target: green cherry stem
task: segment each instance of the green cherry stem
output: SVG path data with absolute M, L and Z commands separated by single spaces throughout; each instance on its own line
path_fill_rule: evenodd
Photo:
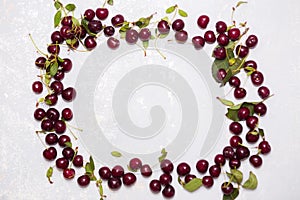
M 48 57 L 48 54 L 45 53 L 40 50 L 37 46 L 33 39 L 31 34 L 29 34 L 29 37 L 34 46 L 38 52 L 39 53 L 42 55 L 45 55 L 43 56 Z

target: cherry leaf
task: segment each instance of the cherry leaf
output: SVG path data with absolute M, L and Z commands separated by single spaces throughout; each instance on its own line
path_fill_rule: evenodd
M 236 169 L 231 169 L 231 173 L 234 177 L 236 181 L 236 183 L 241 184 L 241 183 L 243 179 L 243 174 L 240 170 Z
M 169 35 L 167 34 L 160 34 L 157 36 L 161 39 L 165 38 Z
M 164 147 L 161 151 L 161 155 L 158 159 L 160 163 L 161 162 L 166 158 L 168 153 L 166 151 Z
M 66 147 L 68 147 L 72 148 L 72 143 L 70 142 L 66 142 L 64 143 Z
M 120 152 L 116 151 L 112 151 L 111 154 L 112 156 L 117 157 L 121 157 L 122 155 Z
M 223 200 L 234 200 L 238 197 L 239 193 L 239 189 L 238 188 L 234 188 L 232 193 L 229 195 L 225 195 L 224 193 L 223 198 Z
M 54 62 L 50 65 L 50 75 L 53 76 L 57 73 L 58 69 L 58 62 L 56 61 Z
M 95 36 L 97 35 L 93 33 L 89 30 L 88 26 L 88 22 L 89 23 L 86 19 L 82 18 L 81 23 L 81 24 L 90 36 Z
M 58 10 L 55 15 L 54 18 L 54 28 L 56 28 L 60 23 L 62 17 L 62 13 L 61 10 Z
M 243 4 L 249 3 L 246 1 L 239 1 L 236 6 L 236 8 Z
M 202 179 L 198 178 L 195 178 L 193 179 L 189 182 L 184 185 L 183 184 L 183 188 L 190 192 L 193 192 L 200 188 L 202 185 Z
M 257 188 L 258 182 L 256 175 L 252 172 L 250 171 L 248 180 L 244 181 L 246 182 L 241 186 L 246 189 L 250 189 L 253 190 Z
M 265 138 L 264 137 L 265 133 L 264 135 L 264 130 L 259 128 L 258 129 L 258 133 L 261 137 Z
M 94 161 L 93 160 L 92 156 L 90 156 L 89 160 L 90 161 L 86 163 L 85 167 L 86 173 L 91 174 L 93 174 L 95 169 Z
M 49 167 L 49 168 L 46 173 L 46 177 L 47 177 L 50 184 L 54 183 L 53 182 L 52 183 L 51 178 L 53 174 L 53 167 Z
M 74 25 L 79 26 L 80 26 L 80 24 L 78 20 L 77 18 L 76 20 L 76 18 L 72 16 L 72 21 Z
M 143 45 L 144 49 L 147 49 L 149 45 L 149 41 L 147 40 L 148 41 L 143 41 Z
M 170 14 L 175 11 L 176 6 L 172 6 L 168 8 L 167 7 L 166 12 L 168 14 Z
M 183 17 L 187 17 L 188 15 L 184 10 L 178 9 L 178 14 Z
M 68 4 L 65 6 L 66 10 L 70 11 L 70 12 L 75 10 L 76 8 L 77 7 L 73 4 Z
M 61 7 L 61 4 L 57 1 L 55 1 L 54 4 L 55 7 L 58 11 Z
M 229 107 L 234 106 L 234 103 L 232 101 L 220 98 L 221 97 L 217 97 L 217 98 L 220 102 L 226 106 L 231 106 Z
M 114 0 L 107 0 L 107 3 L 112 6 L 114 2 L 112 1 Z

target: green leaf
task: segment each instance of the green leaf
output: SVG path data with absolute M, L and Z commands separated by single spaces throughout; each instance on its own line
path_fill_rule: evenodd
M 143 45 L 144 49 L 147 49 L 149 46 L 149 41 L 143 41 Z
M 112 151 L 111 154 L 112 156 L 117 157 L 121 157 L 122 155 L 120 152 L 116 151 Z
M 253 190 L 257 188 L 258 182 L 256 175 L 252 172 L 250 171 L 248 180 L 244 181 L 246 182 L 241 186 L 246 189 L 250 189 Z
M 54 62 L 50 65 L 50 75 L 53 76 L 57 73 L 58 69 L 58 62 L 56 61 Z
M 95 36 L 97 35 L 93 33 L 89 30 L 88 26 L 88 22 L 89 23 L 86 19 L 82 18 L 81 23 L 81 24 L 90 36 Z
M 133 169 L 128 165 L 127 164 L 127 169 L 131 172 L 136 172 L 138 171 Z
M 234 103 L 232 101 L 220 98 L 221 97 L 217 97 L 217 98 L 220 102 L 226 106 L 231 106 L 229 107 L 234 106 Z
M 177 180 L 180 185 L 184 186 L 185 184 L 185 182 L 181 180 L 180 176 L 179 175 Z
M 112 6 L 114 2 L 112 1 L 114 0 L 107 0 L 107 3 Z
M 160 34 L 157 36 L 161 39 L 165 38 L 169 35 L 167 34 Z
M 47 77 L 49 76 L 44 76 L 44 81 L 46 85 L 49 85 L 51 81 L 51 78 Z
M 193 192 L 200 188 L 202 185 L 202 179 L 198 178 L 195 178 L 193 179 L 189 182 L 187 184 L 183 185 L 183 188 L 190 192 Z
M 92 156 L 90 156 L 89 160 L 90 161 L 86 163 L 85 167 L 86 173 L 91 174 L 93 174 L 95 169 L 94 162 Z
M 66 10 L 70 11 L 70 12 L 75 10 L 76 8 L 77 7 L 73 4 L 68 4 L 65 6 Z
M 234 188 L 232 193 L 229 195 L 225 195 L 224 193 L 223 198 L 223 200 L 234 200 L 238 197 L 239 193 L 239 189 L 238 188 Z
M 140 27 L 138 28 L 143 28 L 148 26 L 152 17 L 147 17 L 149 18 L 141 18 L 136 22 L 136 26 Z
M 215 59 L 212 65 L 212 75 L 216 82 L 220 83 L 222 82 L 218 79 L 217 75 L 219 70 L 222 69 L 223 69 L 227 71 L 227 70 L 229 67 L 229 63 L 227 58 L 223 60 L 221 60 Z
M 188 15 L 184 10 L 178 9 L 178 14 L 183 17 L 187 17 Z
M 261 137 L 265 138 L 264 137 L 265 133 L 264 135 L 264 130 L 259 128 L 258 129 L 258 133 Z
M 47 177 L 50 184 L 54 183 L 53 182 L 52 183 L 51 178 L 53 174 L 53 167 L 49 167 L 49 168 L 46 173 L 46 177 Z
M 77 18 L 76 20 L 76 18 L 72 16 L 72 21 L 75 26 L 80 26 L 80 24 L 78 20 Z
M 61 7 L 61 4 L 57 1 L 55 1 L 54 4 L 55 7 L 58 11 Z
M 236 8 L 243 4 L 249 3 L 246 1 L 239 1 L 236 6 Z
M 64 62 L 64 59 L 60 58 L 62 57 L 57 56 L 58 61 L 60 62 Z
M 150 38 L 150 40 L 153 40 L 157 38 L 153 35 L 151 35 Z
M 70 142 L 65 142 L 65 144 L 64 142 L 65 146 L 72 148 L 72 143 Z
M 176 6 L 172 6 L 166 9 L 166 13 L 169 14 L 175 11 Z
M 163 20 L 169 23 L 169 19 L 168 16 L 163 17 L 161 20 Z
M 238 117 L 238 110 L 242 107 L 246 107 L 248 108 L 250 112 L 250 116 L 252 116 L 254 113 L 254 106 L 258 103 L 254 102 L 244 102 L 244 103 L 236 105 L 237 106 L 233 106 L 227 109 L 227 111 L 226 116 L 230 119 L 234 121 L 240 121 L 240 119 Z
M 58 10 L 55 15 L 54 18 L 54 28 L 55 28 L 59 25 L 61 20 L 62 14 L 61 10 Z
M 241 184 L 241 183 L 243 179 L 243 174 L 240 170 L 236 169 L 231 169 L 231 173 L 234 177 L 234 178 L 236 181 L 236 183 Z
M 166 158 L 168 153 L 167 152 L 164 147 L 161 151 L 161 155 L 158 159 L 160 163 L 161 162 Z

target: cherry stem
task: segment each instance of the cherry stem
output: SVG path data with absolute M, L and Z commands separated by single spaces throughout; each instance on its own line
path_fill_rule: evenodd
M 42 52 L 37 46 L 33 39 L 31 34 L 29 34 L 29 37 L 34 46 L 38 52 L 39 53 L 42 55 L 45 55 L 43 56 L 48 57 L 48 55 Z
M 159 33 L 156 37 L 154 45 L 156 50 L 163 58 L 163 59 L 167 59 L 166 58 L 163 54 L 158 48 L 157 45 L 157 41 L 159 37 L 160 34 Z
M 46 133 L 43 131 L 36 131 L 36 134 L 38 138 L 42 144 L 47 150 L 48 148 L 42 140 L 39 134 L 42 133 Z

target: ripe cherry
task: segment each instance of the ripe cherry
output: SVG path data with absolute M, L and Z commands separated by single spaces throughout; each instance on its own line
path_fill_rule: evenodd
M 152 175 L 152 171 L 151 167 L 147 164 L 144 165 L 143 164 L 140 170 L 142 175 L 142 176 L 146 177 L 150 177 Z
M 251 80 L 253 84 L 253 85 L 258 86 L 259 86 L 263 83 L 264 79 L 264 77 L 262 73 L 258 71 L 256 71 L 252 73 L 251 76 Z
M 230 40 L 235 41 L 239 39 L 240 35 L 240 30 L 237 28 L 231 28 L 228 32 L 228 36 Z
M 256 127 L 258 123 L 258 118 L 255 116 L 249 116 L 248 118 L 247 116 L 246 123 L 247 127 L 248 126 L 250 130 L 254 130 Z
M 207 26 L 209 22 L 209 17 L 206 15 L 203 15 L 199 16 L 199 17 L 197 21 L 198 26 L 203 29 L 205 29 Z
M 111 170 L 107 167 L 103 166 L 105 167 L 101 167 L 98 172 L 100 177 L 102 178 L 100 179 L 107 180 L 111 177 Z
M 130 169 L 134 170 L 135 171 L 141 168 L 142 166 L 142 161 L 138 158 L 134 158 L 130 160 L 129 165 Z
M 216 41 L 216 37 L 214 33 L 215 32 L 208 30 L 210 31 L 206 31 L 204 35 L 204 38 L 207 43 L 211 44 L 215 42 Z
M 236 55 L 237 55 L 241 58 L 245 58 L 249 53 L 249 48 L 245 46 L 241 45 L 237 45 L 236 49 L 235 50 Z
M 223 152 L 223 156 L 228 159 L 233 159 L 235 155 L 235 151 L 234 151 L 233 147 L 229 146 L 225 146 L 227 147 L 224 147 Z
M 261 166 L 263 162 L 262 158 L 258 155 L 252 155 L 249 159 L 249 160 L 253 167 L 254 166 L 256 168 L 260 167 Z
M 175 38 L 177 42 L 181 43 L 185 43 L 186 42 L 188 38 L 188 33 L 184 30 L 180 30 L 182 31 L 177 31 L 175 34 Z
M 42 93 L 43 89 L 43 85 L 41 81 L 35 81 L 32 85 L 32 91 L 37 94 L 38 94 Z
M 159 182 L 160 180 L 161 185 L 166 185 L 171 183 L 172 181 L 172 176 L 169 174 L 163 173 L 165 174 L 162 174 L 159 178 Z
M 73 113 L 71 109 L 69 108 L 64 108 L 62 111 L 62 118 L 67 121 L 70 121 L 73 117 Z
M 118 165 L 116 165 L 116 166 L 112 168 L 112 175 L 113 177 L 117 177 L 118 178 L 123 176 L 124 174 L 124 168 L 122 166 Z
M 196 179 L 196 176 L 192 174 L 189 174 L 185 176 L 184 181 L 186 183 L 187 183 L 194 179 L 195 177 Z
M 111 177 L 108 181 L 108 187 L 113 190 L 116 190 L 120 188 L 122 184 L 122 183 L 119 177 L 118 178 L 114 177 Z
M 75 154 L 75 151 L 70 147 L 65 147 L 62 152 L 63 157 L 69 160 L 72 160 Z
M 251 70 L 256 70 L 257 68 L 257 63 L 256 62 L 252 60 L 249 60 L 244 63 L 244 68 L 246 72 L 250 72 L 249 71 L 248 69 L 245 68 L 249 68 L 249 67 L 253 69 Z
M 162 191 L 163 196 L 166 198 L 172 198 L 175 194 L 175 190 L 173 186 L 171 185 L 166 185 L 164 189 Z
M 183 29 L 185 25 L 184 21 L 181 19 L 177 19 L 173 21 L 172 25 L 172 29 L 175 31 L 179 31 L 183 30 Z
M 159 33 L 164 34 L 168 34 L 170 30 L 170 27 L 167 21 L 163 20 L 161 20 L 157 25 L 157 26 Z
M 51 133 L 47 134 L 45 138 L 45 142 L 49 145 L 53 145 L 57 144 L 58 140 L 58 136 L 54 133 Z
M 84 187 L 89 185 L 90 181 L 90 177 L 87 175 L 83 175 L 79 177 L 78 176 L 77 182 L 80 186 Z
M 96 38 L 92 36 L 88 36 L 84 41 L 85 47 L 89 50 L 90 50 L 94 49 L 97 45 Z
M 227 46 L 229 42 L 229 38 L 228 37 L 225 33 L 222 33 L 218 35 L 217 40 L 218 44 L 222 46 Z
M 205 41 L 203 37 L 199 36 L 195 36 L 192 38 L 192 42 L 196 50 L 197 49 L 202 49 L 200 48 L 204 47 L 205 43 Z
M 228 83 L 229 81 L 230 86 L 237 88 L 240 87 L 241 82 L 239 78 L 237 76 L 233 76 L 229 79 Z
M 119 14 L 115 15 L 113 18 L 112 16 L 111 22 L 114 27 L 121 27 L 122 26 L 124 22 L 124 18 L 123 15 Z
M 75 170 L 72 168 L 66 168 L 68 169 L 64 169 L 63 172 L 63 176 L 67 179 L 73 179 L 75 176 Z
M 262 102 L 259 103 L 254 106 L 254 112 L 260 116 L 264 116 L 266 114 L 267 110 L 267 109 L 266 105 Z
M 225 161 L 226 162 L 225 158 L 223 154 L 217 154 L 214 159 L 215 164 L 221 166 L 225 165 Z
M 92 21 L 94 19 L 95 15 L 95 14 L 94 10 L 90 9 L 87 9 L 84 13 L 84 18 L 88 21 Z
M 112 26 L 107 26 L 103 29 L 105 30 L 103 31 L 105 36 L 108 37 L 113 36 L 115 32 L 115 28 Z
M 105 20 L 108 16 L 109 14 L 109 10 L 106 8 L 100 8 L 96 9 L 96 14 L 97 18 L 101 20 Z
M 76 91 L 73 87 L 69 87 L 65 89 L 62 91 L 62 98 L 66 101 L 70 102 L 74 100 L 76 96 Z
M 150 189 L 153 193 L 157 193 L 161 191 L 161 184 L 159 180 L 152 180 L 149 184 Z
M 226 49 L 223 47 L 218 47 L 214 49 L 213 54 L 216 59 L 220 60 L 224 60 L 226 57 Z
M 189 165 L 187 163 L 183 162 L 181 163 L 177 166 L 177 172 L 179 176 L 184 176 L 190 173 L 191 169 Z
M 213 177 L 211 176 L 204 176 L 202 179 L 202 184 L 207 188 L 209 188 L 213 186 L 214 182 Z
M 240 160 L 244 159 L 248 157 L 249 157 L 250 153 L 249 149 L 247 147 L 243 146 L 239 146 L 238 148 L 237 146 L 236 152 L 237 158 Z
M 111 37 L 107 40 L 107 44 L 109 48 L 113 49 L 117 49 L 120 45 L 120 41 L 117 39 L 113 37 Z
M 65 135 L 61 135 L 59 138 L 58 142 L 61 147 L 66 147 L 66 142 L 71 142 L 71 140 L 69 136 Z
M 160 166 L 161 170 L 165 173 L 171 173 L 173 171 L 174 167 L 173 163 L 169 160 L 168 159 L 164 159 L 160 164 Z
M 234 93 L 234 97 L 237 99 L 243 99 L 246 95 L 247 93 L 245 89 L 241 87 L 237 87 L 239 88 L 235 88 Z
M 265 99 L 270 96 L 270 90 L 265 86 L 261 86 L 258 90 L 258 95 L 263 99 Z
M 35 62 L 35 65 L 39 68 L 43 69 L 45 66 L 46 58 L 42 57 L 38 57 Z
M 232 136 L 230 139 L 230 146 L 233 146 L 231 147 L 236 148 L 240 146 L 241 143 L 242 145 L 242 141 L 243 142 L 241 137 L 237 136 Z
M 209 172 L 211 176 L 215 178 L 219 176 L 221 172 L 221 169 L 219 165 L 213 165 L 209 168 Z
M 246 136 L 246 141 L 249 143 L 254 143 L 258 141 L 259 139 L 259 135 L 257 134 L 253 134 L 251 131 L 247 133 Z
M 258 43 L 258 39 L 257 36 L 253 35 L 249 35 L 246 41 L 246 46 L 250 48 L 254 48 L 257 44 Z
M 60 31 L 54 31 L 51 35 L 51 40 L 53 44 L 62 44 L 64 42 L 64 38 L 61 36 Z
M 202 159 L 198 161 L 196 165 L 196 168 L 199 173 L 206 173 L 207 169 L 208 171 L 209 164 L 207 160 Z
M 238 118 L 241 120 L 246 120 L 247 118 L 250 114 L 250 112 L 249 108 L 245 107 L 241 107 L 238 112 Z
M 76 167 L 82 167 L 83 165 L 83 156 L 81 155 L 76 155 L 73 160 L 73 165 Z
M 265 141 L 260 142 L 259 146 L 258 147 L 260 151 L 262 154 L 266 154 L 270 152 L 271 151 L 271 147 L 269 143 L 268 142 L 264 140 Z
M 56 161 L 56 167 L 59 169 L 66 169 L 68 167 L 69 163 L 69 162 L 66 158 L 62 157 L 64 158 L 58 158 Z
M 129 172 L 127 173 L 125 173 L 122 178 L 123 182 L 123 184 L 129 186 L 135 183 L 137 179 L 136 178 L 136 177 L 133 173 Z
M 50 147 L 46 149 L 43 151 L 43 157 L 48 160 L 53 160 L 55 159 L 57 155 L 57 151 L 55 147 Z
M 241 163 L 241 161 L 239 159 L 235 158 L 231 159 L 230 158 L 229 165 L 232 170 L 233 169 L 238 169 L 240 167 Z
M 221 188 L 222 192 L 226 195 L 230 195 L 233 191 L 234 188 L 233 187 L 232 183 L 226 182 L 224 182 L 221 186 Z
M 226 32 L 227 28 L 227 27 L 226 23 L 222 21 L 218 21 L 215 26 L 216 27 L 216 31 L 221 34 L 222 33 Z

